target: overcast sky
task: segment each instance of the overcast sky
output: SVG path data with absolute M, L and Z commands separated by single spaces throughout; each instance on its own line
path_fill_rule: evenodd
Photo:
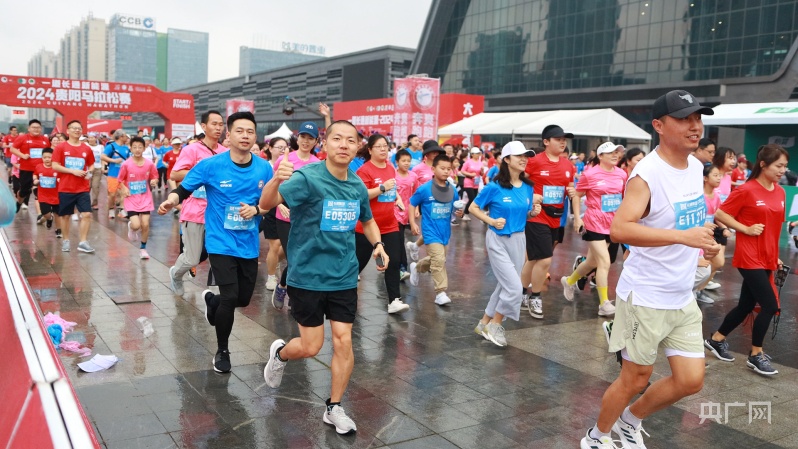
M 160 0 L 138 0 L 131 2 L 114 2 L 95 0 L 71 0 L 67 2 L 48 1 L 50 8 L 45 5 L 23 14 L 32 14 L 26 18 L 8 13 L 0 26 L 0 47 L 3 53 L 2 74 L 27 75 L 27 61 L 42 47 L 57 54 L 63 35 L 89 13 L 106 21 L 116 12 L 154 18 L 157 32 L 166 32 L 167 28 L 173 28 L 209 32 L 209 82 L 238 76 L 239 47 L 243 45 L 253 47 L 259 42 L 278 44 L 283 41 L 325 46 L 328 57 L 385 45 L 416 48 L 431 4 L 432 0 L 403 0 L 332 1 L 312 0 L 294 1 L 230 2 L 199 0 L 188 2 L 176 2 Z

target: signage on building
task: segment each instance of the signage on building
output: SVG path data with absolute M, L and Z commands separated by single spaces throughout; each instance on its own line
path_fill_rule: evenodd
M 26 110 L 22 109 L 13 109 L 12 111 L 12 115 L 19 115 L 23 116 L 26 115 Z
M 281 47 L 283 51 L 298 53 L 309 55 L 325 56 L 326 52 L 326 48 L 323 46 L 290 42 L 283 41 Z
M 155 20 L 151 17 L 128 15 L 130 14 L 119 14 L 113 17 L 117 25 L 121 27 L 148 30 L 155 30 Z
M 236 99 L 232 100 L 226 100 L 226 106 L 227 118 L 231 115 L 236 112 L 251 112 L 254 114 L 255 110 L 255 106 L 254 101 L 250 100 L 240 99 Z
M 428 78 L 419 77 L 415 78 L 394 79 L 394 107 L 392 133 L 398 143 L 404 142 L 409 134 L 415 134 L 423 141 L 437 138 L 438 120 L 440 101 L 440 80 L 436 78 Z
M 178 137 L 184 139 L 188 139 L 194 135 L 194 124 L 172 124 L 171 129 L 171 137 Z

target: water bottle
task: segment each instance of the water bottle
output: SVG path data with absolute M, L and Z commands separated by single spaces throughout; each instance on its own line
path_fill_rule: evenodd
M 453 204 L 453 208 L 455 212 L 464 210 L 466 203 L 465 201 L 461 200 L 456 200 Z M 457 215 L 453 215 L 452 223 L 455 224 L 459 224 L 460 219 Z

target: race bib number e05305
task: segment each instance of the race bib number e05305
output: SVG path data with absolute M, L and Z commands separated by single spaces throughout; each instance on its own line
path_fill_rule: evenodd
M 359 217 L 360 209 L 360 200 L 334 200 L 324 199 L 320 227 L 322 231 L 333 232 L 348 232 L 354 230 Z

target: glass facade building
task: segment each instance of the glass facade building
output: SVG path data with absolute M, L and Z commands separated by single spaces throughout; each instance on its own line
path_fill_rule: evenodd
M 208 83 L 209 41 L 209 33 L 183 30 L 169 28 L 167 32 L 167 82 L 166 91 L 172 91 L 191 86 Z
M 157 46 L 157 33 L 153 30 L 130 28 L 120 26 L 114 17 L 108 26 L 107 47 L 108 81 L 115 81 L 149 84 L 156 85 Z
M 323 58 L 322 56 L 308 55 L 305 54 L 254 48 L 242 46 L 239 52 L 239 76 L 244 76 L 265 71 L 273 70 L 295 64 L 316 60 Z

